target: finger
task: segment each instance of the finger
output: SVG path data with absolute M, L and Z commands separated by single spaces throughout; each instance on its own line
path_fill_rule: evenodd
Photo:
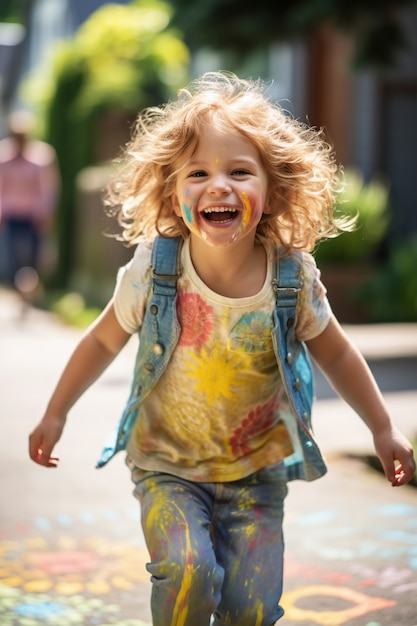
M 395 473 L 393 480 L 391 482 L 393 487 L 394 486 L 400 486 L 406 483 L 407 482 L 405 473 L 402 469 L 401 467 L 397 467 Z
M 400 486 L 408 483 L 413 478 L 415 473 L 415 469 L 411 466 L 406 469 L 402 464 L 398 464 L 395 469 L 395 474 L 392 483 L 393 486 Z
M 29 454 L 30 458 L 34 461 L 36 461 L 39 451 L 39 447 L 33 442 L 31 438 L 29 438 Z
M 46 467 L 57 467 L 59 461 L 59 457 L 57 456 L 53 456 L 47 453 L 41 449 L 38 449 L 36 456 L 34 459 L 37 463 Z
M 395 464 L 393 460 L 391 459 L 386 459 L 381 456 L 380 455 L 380 460 L 382 464 L 385 476 L 390 483 L 394 482 L 396 478 L 396 472 L 397 472 Z
M 31 459 L 36 462 L 39 462 L 41 458 L 44 454 L 45 444 L 41 438 L 37 438 L 30 436 L 29 439 L 29 454 Z M 48 451 L 50 453 L 52 449 Z
M 415 470 L 414 460 L 412 455 L 399 454 L 392 457 L 383 457 L 381 454 L 380 458 L 384 471 L 386 477 L 389 482 L 393 484 L 404 484 L 411 479 Z
M 54 468 L 58 466 L 59 461 L 59 457 L 50 457 L 48 460 L 47 467 L 54 467 Z

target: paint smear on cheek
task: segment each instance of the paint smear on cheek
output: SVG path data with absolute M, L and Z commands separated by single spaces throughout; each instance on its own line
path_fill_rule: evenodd
M 189 190 L 186 190 L 186 198 L 183 202 L 182 204 L 182 208 L 186 221 L 190 224 L 192 224 L 193 220 L 193 209 L 195 205 L 196 201 L 196 198 L 190 199 L 190 194 Z
M 183 208 L 183 212 L 185 216 L 185 218 L 188 223 L 192 223 L 192 206 L 187 205 L 185 202 L 184 202 L 182 206 Z
M 244 206 L 243 218 L 242 221 L 242 229 L 246 228 L 250 222 L 252 215 L 252 207 L 250 203 L 250 201 L 246 192 L 242 192 L 242 198 Z

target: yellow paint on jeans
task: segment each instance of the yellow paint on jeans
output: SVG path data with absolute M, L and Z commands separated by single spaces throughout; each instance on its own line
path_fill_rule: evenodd
M 193 560 L 190 536 L 188 527 L 186 523 L 186 519 L 181 510 L 177 507 L 176 507 L 181 517 L 183 517 L 186 530 L 185 533 L 185 540 L 186 544 L 185 549 L 185 565 L 183 577 L 174 608 L 173 615 L 172 624 L 176 626 L 184 626 L 188 612 L 188 600 L 192 583 L 193 571 Z
M 257 617 L 256 621 L 255 626 L 259 626 L 262 624 L 263 618 L 263 604 L 259 602 L 257 612 Z

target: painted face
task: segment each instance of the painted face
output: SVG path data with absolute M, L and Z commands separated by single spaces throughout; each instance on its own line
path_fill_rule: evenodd
M 214 128 L 203 132 L 195 152 L 178 177 L 176 186 L 177 202 L 175 211 L 184 221 L 191 234 L 215 246 L 229 245 L 250 234 L 254 237 L 257 225 L 266 209 L 264 204 L 267 191 L 267 176 L 257 150 L 250 141 L 233 129 L 226 130 Z

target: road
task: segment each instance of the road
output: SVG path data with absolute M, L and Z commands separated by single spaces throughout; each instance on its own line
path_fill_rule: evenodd
M 141 626 L 150 625 L 149 599 L 150 585 L 144 565 L 148 558 L 139 524 L 139 513 L 122 454 L 101 470 L 94 469 L 95 460 L 125 401 L 135 350 L 134 339 L 73 410 L 59 449 L 61 460 L 58 470 L 47 470 L 30 463 L 27 454 L 27 435 L 40 416 L 57 377 L 81 332 L 64 325 L 48 313 L 32 310 L 22 321 L 13 295 L 0 289 L 0 415 L 0 474 L 1 502 L 0 537 L 0 625 L 5 626 L 55 626 L 94 625 Z M 284 597 L 285 616 L 279 623 L 283 626 L 417 626 L 417 490 L 409 486 L 393 490 L 379 472 L 373 470 L 361 459 L 373 450 L 369 433 L 354 413 L 326 387 L 327 383 L 318 378 L 314 423 L 317 437 L 327 457 L 330 472 L 314 484 L 292 483 L 287 501 L 285 525 L 286 547 Z M 417 324 L 374 327 L 350 327 L 346 329 L 365 352 L 385 394 L 395 421 L 409 438 L 417 432 Z

